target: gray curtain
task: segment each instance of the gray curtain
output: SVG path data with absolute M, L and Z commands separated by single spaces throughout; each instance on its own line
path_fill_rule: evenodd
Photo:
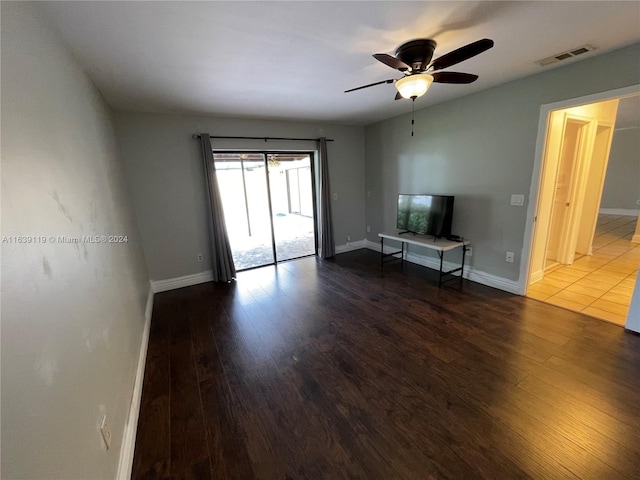
M 318 138 L 319 164 L 320 209 L 319 213 L 320 221 L 320 244 L 319 253 L 321 258 L 329 258 L 335 256 L 335 247 L 332 222 L 331 203 L 331 197 L 329 179 L 327 152 L 327 142 L 325 137 Z
M 226 227 L 223 208 L 218 185 L 209 133 L 201 133 L 200 136 L 207 190 L 207 195 L 209 207 L 209 219 L 210 241 L 212 264 L 213 280 L 217 282 L 229 282 L 235 278 L 236 273 Z

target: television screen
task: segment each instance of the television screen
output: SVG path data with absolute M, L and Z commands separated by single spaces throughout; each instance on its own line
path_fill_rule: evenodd
M 436 237 L 447 237 L 451 236 L 454 196 L 430 195 L 418 195 L 400 194 L 398 198 L 397 221 L 397 229 L 413 233 L 427 235 L 432 235 Z

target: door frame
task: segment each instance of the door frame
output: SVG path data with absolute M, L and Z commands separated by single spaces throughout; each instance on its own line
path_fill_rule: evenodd
M 523 242 L 522 258 L 517 289 L 519 294 L 525 295 L 528 287 L 531 264 L 534 228 L 538 206 L 538 200 L 547 133 L 548 122 L 552 111 L 618 98 L 622 98 L 640 94 L 640 84 L 611 90 L 541 105 L 538 126 L 538 130 L 531 181 Z
M 583 234 L 578 233 L 578 237 L 575 243 L 577 253 L 589 255 L 593 254 L 593 241 L 597 226 L 598 215 L 604 189 L 611 150 L 612 142 L 615 131 L 615 120 L 613 124 L 608 124 L 604 122 L 598 122 L 595 128 L 595 134 L 593 138 L 593 147 L 591 153 L 591 160 L 589 177 L 586 182 L 591 182 L 593 187 L 593 181 L 597 178 L 597 204 L 591 203 L 590 206 L 587 197 L 583 198 L 581 209 L 583 217 L 586 213 L 591 220 L 589 225 L 585 219 L 581 219 L 579 228 Z M 604 148 L 607 152 L 606 159 L 602 153 L 601 148 L 603 147 L 602 138 L 599 132 L 605 131 L 606 136 L 604 139 Z M 581 243 L 583 238 L 589 238 L 590 241 L 588 245 Z M 588 231 L 588 237 L 584 236 L 585 231 Z M 595 192 L 593 188 L 589 191 Z
M 316 167 L 315 163 L 316 155 L 316 151 L 312 150 L 300 149 L 289 150 L 285 149 L 271 149 L 267 150 L 259 149 L 235 149 L 226 148 L 222 149 L 213 149 L 214 163 L 216 154 L 240 154 L 249 153 L 262 155 L 265 168 L 265 177 L 267 189 L 268 203 L 268 207 L 270 218 L 271 240 L 273 256 L 273 262 L 253 267 L 245 268 L 237 271 L 245 271 L 272 265 L 276 265 L 279 263 L 318 254 L 318 227 L 316 177 Z M 278 155 L 280 154 L 293 154 L 308 155 L 310 162 L 310 170 L 312 189 L 312 202 L 314 233 L 314 252 L 311 254 L 283 260 L 278 260 L 275 233 L 273 221 L 273 215 L 271 191 L 271 184 L 269 178 L 269 170 L 268 159 L 269 155 Z M 243 172 L 243 185 L 244 183 L 244 170 Z
M 569 196 L 569 206 L 568 215 L 565 221 L 565 227 L 562 232 L 560 246 L 559 257 L 570 263 L 574 262 L 575 254 L 575 246 L 577 242 L 577 233 L 581 216 L 587 182 L 587 177 L 591 163 L 592 145 L 593 141 L 591 131 L 595 129 L 597 125 L 596 121 L 573 114 L 566 114 L 565 121 L 580 125 L 580 136 L 576 147 L 574 168 L 572 174 L 571 184 Z

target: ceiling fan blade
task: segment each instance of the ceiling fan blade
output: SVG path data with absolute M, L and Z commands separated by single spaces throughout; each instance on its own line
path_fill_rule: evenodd
M 473 57 L 495 46 L 493 40 L 487 39 L 481 39 L 446 54 L 433 61 L 430 66 L 434 70 L 440 70 L 461 62 Z
M 395 96 L 395 100 L 400 100 L 404 98 L 400 93 L 401 92 L 397 92 Z
M 457 84 L 468 84 L 473 82 L 478 79 L 478 76 L 473 74 L 454 72 L 435 72 L 431 74 L 434 78 L 434 82 L 442 83 Z
M 397 58 L 387 54 L 375 54 L 372 56 L 379 61 L 390 67 L 398 70 L 403 72 L 410 69 L 409 65 L 406 64 Z
M 361 86 L 347 90 L 343 93 L 347 93 L 366 88 L 371 87 L 376 85 L 393 83 L 396 79 L 387 79 L 389 80 L 385 80 Z

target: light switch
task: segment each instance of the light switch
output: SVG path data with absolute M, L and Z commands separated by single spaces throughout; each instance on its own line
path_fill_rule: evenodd
M 524 195 L 522 194 L 512 194 L 511 196 L 511 200 L 510 204 L 513 206 L 523 206 L 524 204 Z

